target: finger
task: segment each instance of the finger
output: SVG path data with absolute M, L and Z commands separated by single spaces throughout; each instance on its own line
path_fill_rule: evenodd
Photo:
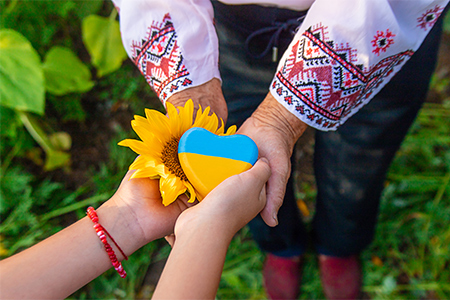
M 199 203 L 198 200 L 193 201 L 195 202 L 190 203 L 188 202 L 189 198 L 186 194 L 181 194 L 183 195 L 178 196 L 177 201 L 174 202 L 170 205 L 178 205 L 180 212 L 182 212 L 187 209 L 198 204 Z
M 217 191 L 226 187 L 233 182 L 241 182 L 245 183 L 243 186 L 244 189 L 261 190 L 265 184 L 269 179 L 271 174 L 271 170 L 267 158 L 260 158 L 254 165 L 253 167 L 248 170 L 244 172 L 230 177 L 226 179 L 216 187 L 213 191 Z
M 173 234 L 169 234 L 171 235 L 165 236 L 165 239 L 169 244 L 173 249 L 173 246 L 175 242 L 175 235 Z
M 259 201 L 262 203 L 263 207 L 264 208 L 267 202 L 266 199 L 267 199 L 266 192 L 266 183 L 261 190 L 259 198 Z
M 243 176 L 251 176 L 256 179 L 257 183 L 254 184 L 257 185 L 261 187 L 268 181 L 271 175 L 271 169 L 269 165 L 269 161 L 264 157 L 261 157 L 255 164 L 254 166 L 243 174 Z
M 283 202 L 286 186 L 286 181 L 284 178 L 285 176 L 277 172 L 273 172 L 267 183 L 267 200 L 265 208 L 261 211 L 261 216 L 267 225 L 273 227 L 278 225 L 278 219 L 277 217 L 279 208 L 280 208 Z

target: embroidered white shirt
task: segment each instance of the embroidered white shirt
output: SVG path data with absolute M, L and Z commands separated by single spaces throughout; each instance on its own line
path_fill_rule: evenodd
M 296 10 L 309 9 L 291 44 L 281 58 L 272 83 L 268 89 L 285 108 L 309 125 L 320 130 L 335 130 L 369 101 L 395 75 L 418 48 L 442 12 L 449 0 L 366 0 L 362 1 L 350 0 L 333 1 L 329 0 L 259 0 L 222 0 L 228 4 L 249 4 L 273 5 Z M 173 94 L 187 88 L 200 85 L 214 78 L 220 78 L 218 67 L 218 41 L 213 22 L 213 9 L 210 0 L 112 0 L 119 11 L 122 39 L 128 55 L 137 66 L 163 103 Z

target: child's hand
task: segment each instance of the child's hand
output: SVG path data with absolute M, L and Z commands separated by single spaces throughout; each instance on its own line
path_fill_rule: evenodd
M 207 195 L 203 201 L 197 205 L 183 212 L 178 219 L 175 226 L 175 237 L 180 230 L 197 225 L 204 226 L 216 226 L 231 237 L 251 220 L 265 207 L 266 201 L 265 184 L 270 176 L 271 172 L 266 159 L 263 158 L 258 160 L 254 166 L 249 170 L 240 174 L 228 178 Z
M 163 206 L 159 188 L 159 180 L 154 180 L 147 178 L 137 178 L 129 179 L 133 171 L 129 171 L 122 181 L 118 190 L 110 200 L 100 207 L 99 211 L 109 208 L 109 212 L 120 207 L 120 214 L 116 217 L 126 218 L 129 225 L 130 233 L 134 240 L 139 240 L 140 247 L 151 241 L 173 233 L 176 220 L 182 211 L 190 206 L 195 205 L 187 202 L 188 198 L 184 195 L 180 196 L 176 201 L 168 206 Z

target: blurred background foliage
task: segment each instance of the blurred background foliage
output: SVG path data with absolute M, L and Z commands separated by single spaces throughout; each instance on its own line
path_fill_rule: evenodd
M 5 258 L 25 249 L 83 217 L 87 206 L 97 206 L 113 194 L 134 157 L 132 152 L 116 145 L 119 140 L 135 135 L 129 130 L 133 114 L 143 114 L 144 107 L 163 110 L 160 104 L 137 69 L 127 58 L 121 42 L 116 12 L 110 1 L 91 0 L 37 1 L 1 0 L 0 5 L 0 153 L 1 157 L 0 192 L 0 258 Z M 450 299 L 450 293 L 450 129 L 450 14 L 447 15 L 439 65 L 432 79 L 429 97 L 395 159 L 390 171 L 383 196 L 375 243 L 363 253 L 364 271 L 364 290 L 367 296 L 376 299 Z M 134 253 L 124 265 L 129 275 L 125 281 L 110 270 L 74 294 L 73 299 L 103 298 L 124 299 L 149 299 L 170 248 L 162 241 L 156 241 Z M 230 245 L 217 299 L 264 299 L 261 273 L 264 257 L 252 240 L 247 228 L 243 228 Z M 299 204 L 308 206 L 313 215 L 315 187 L 310 161 L 312 156 L 312 134 L 299 142 L 297 155 L 303 155 L 305 164 L 296 173 L 303 182 L 297 189 Z M 307 253 L 301 299 L 323 299 L 314 252 Z

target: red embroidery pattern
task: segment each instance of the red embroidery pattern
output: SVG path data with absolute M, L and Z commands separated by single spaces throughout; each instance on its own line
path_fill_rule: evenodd
M 418 24 L 417 26 L 425 30 L 432 28 L 441 14 L 443 12 L 444 8 L 442 8 L 438 5 L 436 5 L 433 9 L 429 9 L 424 13 L 423 13 L 421 17 L 417 18 Z
M 325 129 L 330 129 L 339 125 L 342 120 L 346 119 L 352 111 L 366 103 L 375 89 L 379 88 L 384 79 L 392 74 L 394 68 L 405 62 L 414 52 L 409 50 L 386 58 L 368 69 L 363 69 L 363 65 L 356 65 L 356 50 L 345 44 L 337 44 L 331 40 L 325 40 L 326 28 L 319 25 L 318 27 L 308 29 L 292 48 L 289 56 L 285 61 L 283 66 L 277 73 L 270 88 L 284 99 L 286 104 L 295 106 L 295 111 L 301 116 L 306 117 L 310 121 Z
M 171 95 L 181 87 L 191 85 L 192 81 L 189 77 L 190 74 L 183 62 L 183 57 L 177 42 L 177 37 L 170 15 L 166 14 L 161 23 L 155 22 L 149 28 L 148 36 L 143 40 L 139 42 L 133 41 L 132 48 L 132 59 L 141 72 L 144 76 L 159 98 L 164 101 Z
M 377 31 L 377 34 L 374 36 L 374 40 L 370 41 L 372 42 L 372 46 L 375 48 L 372 52 L 376 54 L 378 57 L 380 54 L 380 52 L 386 52 L 387 48 L 389 48 L 394 42 L 393 36 L 394 38 L 396 34 L 394 34 L 387 29 L 385 34 L 383 31 Z

